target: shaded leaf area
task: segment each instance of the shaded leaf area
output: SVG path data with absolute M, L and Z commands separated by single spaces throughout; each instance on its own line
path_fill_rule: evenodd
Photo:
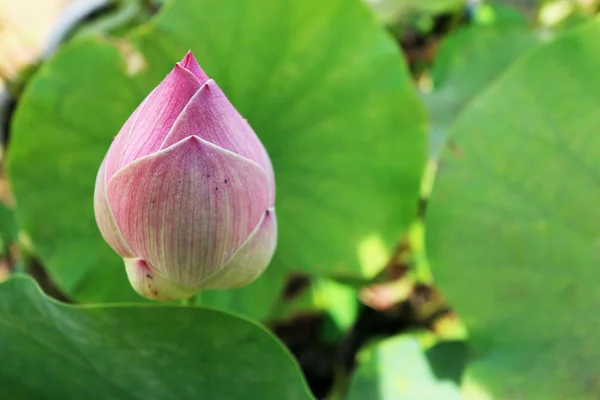
M 358 0 L 275 2 L 268 0 L 168 2 L 156 18 L 124 40 L 98 39 L 77 40 L 67 45 L 37 73 L 25 91 L 15 115 L 8 168 L 17 200 L 19 220 L 60 289 L 79 302 L 139 300 L 127 283 L 122 263 L 103 241 L 95 225 L 92 207 L 93 186 L 97 169 L 111 141 L 129 114 L 189 48 L 254 128 L 272 156 L 277 182 L 277 213 L 280 230 L 278 250 L 268 272 L 250 287 L 223 292 L 204 292 L 200 302 L 241 311 L 256 318 L 264 317 L 277 293 L 276 284 L 292 271 L 326 274 L 365 275 L 358 261 L 358 247 L 368 238 L 375 239 L 386 254 L 416 213 L 419 181 L 425 154 L 425 117 L 398 49 Z
M 430 347 L 425 350 L 425 355 L 433 374 L 438 380 L 452 382 L 460 386 L 463 372 L 468 360 L 469 350 L 467 342 L 459 340 L 449 340 L 445 341 L 441 341 Z
M 131 399 L 153 398 L 168 399 L 246 399 L 249 393 L 260 393 L 260 399 L 311 399 L 301 373 L 292 357 L 274 337 L 254 323 L 232 315 L 208 309 L 152 306 L 75 307 L 58 303 L 45 297 L 30 278 L 15 277 L 0 285 L 0 352 L 2 356 L 0 367 L 0 397 L 15 399 L 38 398 L 108 398 Z
M 459 152 L 448 151 L 443 155 L 428 214 L 428 251 L 436 280 L 446 297 L 468 323 L 476 356 L 466 370 L 464 391 L 466 400 L 484 397 L 520 400 L 597 399 L 600 395 L 600 343 L 595 333 L 599 322 L 595 308 L 600 299 L 596 284 L 600 253 L 598 244 L 600 220 L 596 210 L 600 193 L 600 138 L 597 134 L 600 84 L 598 73 L 600 66 L 600 21 L 597 19 L 542 46 L 518 61 L 464 112 L 453 126 L 451 136 Z
M 360 303 L 355 291 L 338 283 L 298 276 L 288 282 L 285 297 L 278 302 L 281 306 L 274 319 L 268 322 L 268 326 L 288 347 L 298 361 L 315 396 L 319 399 L 336 398 L 346 391 L 346 387 L 353 375 L 364 368 L 365 358 L 356 355 L 373 341 L 414 332 L 428 333 L 429 337 L 448 337 L 448 329 L 443 326 L 453 326 L 455 317 L 434 289 L 423 284 L 405 288 L 409 291 L 393 300 L 393 285 L 405 287 L 406 275 L 397 275 L 394 282 L 390 281 L 362 288 L 361 293 L 369 293 L 368 297 L 361 295 L 361 301 L 372 303 L 372 306 Z M 466 349 L 464 341 L 440 343 L 427 351 L 427 361 L 439 379 L 449 379 L 458 383 L 466 360 Z M 376 372 L 382 376 L 393 372 L 395 365 L 387 364 L 381 366 Z M 410 379 L 403 369 L 398 376 L 406 380 Z M 403 353 L 397 353 L 397 357 L 404 358 Z
M 333 321 L 330 314 L 326 312 L 307 312 L 293 316 L 288 320 L 270 324 L 273 333 L 281 339 L 296 358 L 313 393 L 317 399 L 328 399 L 331 392 L 334 388 L 335 375 L 338 361 L 337 352 L 338 344 L 342 334 Z
M 3 252 L 6 248 L 6 247 L 16 242 L 18 235 L 18 229 L 14 214 L 14 211 L 5 204 L 0 203 L 0 246 Z
M 14 210 L 0 201 L 0 281 L 3 281 L 15 268 L 19 254 L 18 247 L 16 243 L 18 236 L 18 229 L 14 214 Z M 0 193 L 3 191 L 0 187 Z
M 349 388 L 347 399 L 352 400 L 372 399 L 389 400 L 403 399 L 410 400 L 437 399 L 457 400 L 461 398 L 458 383 L 448 379 L 441 379 L 436 376 L 424 351 L 423 346 L 415 337 L 407 336 L 401 336 L 370 345 L 363 350 L 359 356 L 362 362 L 355 373 Z M 456 358 L 460 359 L 461 353 L 456 354 L 449 354 L 449 360 Z M 448 361 L 445 357 L 438 360 L 444 363 Z
M 539 40 L 524 22 L 516 22 L 504 23 L 488 26 L 473 25 L 462 29 L 444 40 L 438 52 L 432 73 L 435 90 L 423 97 L 430 114 L 431 122 L 429 153 L 431 158 L 436 160 L 446 143 L 448 130 L 454 121 L 476 95 L 492 84 L 497 77 L 523 53 L 534 46 Z
M 311 277 L 307 275 L 295 274 L 287 280 L 281 297 L 272 313 L 267 325 L 286 345 L 298 361 L 314 394 L 317 399 L 329 399 L 333 387 L 338 361 L 338 347 L 350 325 L 355 321 L 357 305 L 356 292 L 351 288 L 330 280 Z

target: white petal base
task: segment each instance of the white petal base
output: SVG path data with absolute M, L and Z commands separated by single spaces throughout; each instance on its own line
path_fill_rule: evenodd
M 197 288 L 186 287 L 174 282 L 161 274 L 149 266 L 143 259 L 137 258 L 124 258 L 127 273 L 130 283 L 135 291 L 142 296 L 152 300 L 167 301 L 180 300 L 190 298 L 198 292 Z

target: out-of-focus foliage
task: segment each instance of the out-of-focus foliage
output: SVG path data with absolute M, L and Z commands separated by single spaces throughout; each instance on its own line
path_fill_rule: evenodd
M 434 92 L 423 96 L 430 112 L 431 127 L 429 151 L 432 158 L 436 159 L 445 144 L 448 129 L 454 120 L 469 103 L 471 99 L 493 82 L 516 58 L 539 42 L 538 37 L 529 29 L 524 21 L 516 21 L 512 18 L 507 22 L 492 14 L 490 25 L 474 25 L 460 30 L 442 43 L 438 52 L 432 73 Z
M 430 13 L 432 14 L 458 10 L 466 5 L 467 0 L 365 0 L 373 9 L 378 18 L 386 23 L 395 22 L 409 14 L 414 13 Z
M 387 340 L 367 347 L 360 355 L 361 364 L 354 376 L 348 394 L 348 400 L 378 399 L 385 400 L 394 400 L 398 399 L 413 400 L 433 399 L 460 400 L 460 391 L 457 383 L 448 379 L 439 379 L 434 373 L 425 354 L 423 346 L 416 337 L 404 336 Z
M 600 391 L 597 378 L 600 373 L 600 344 L 595 333 L 599 322 L 595 310 L 600 299 L 596 286 L 600 253 L 598 249 L 598 213 L 594 212 L 600 196 L 600 141 L 596 131 L 600 124 L 598 95 L 600 83 L 597 72 L 600 67 L 600 20 L 596 19 L 535 50 L 518 61 L 469 106 L 452 126 L 451 135 L 454 147 L 444 152 L 427 217 L 429 254 L 435 278 L 447 297 L 469 325 L 477 356 L 468 366 L 465 379 L 467 399 L 476 399 L 484 393 L 495 399 L 551 400 L 556 399 L 596 399 Z

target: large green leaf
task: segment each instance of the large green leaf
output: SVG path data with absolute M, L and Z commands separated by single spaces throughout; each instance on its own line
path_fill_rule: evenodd
M 431 116 L 430 151 L 430 156 L 436 159 L 445 144 L 448 130 L 456 118 L 476 95 L 484 90 L 488 85 L 492 84 L 497 77 L 524 52 L 532 47 L 539 40 L 525 24 L 511 23 L 488 26 L 472 26 L 463 29 L 451 36 L 442 43 L 433 71 L 434 84 L 436 88 L 434 92 L 423 97 L 427 105 Z
M 6 399 L 168 399 L 283 399 L 298 400 L 311 398 L 298 367 L 292 357 L 274 337 L 254 323 L 232 315 L 208 309 L 194 308 L 146 306 L 68 306 L 46 298 L 29 278 L 15 277 L 0 286 L 0 396 Z
M 600 301 L 597 279 L 600 262 L 600 214 L 596 211 L 600 197 L 600 112 L 600 41 L 600 20 L 596 20 L 523 57 L 467 109 L 451 130 L 456 149 L 445 153 L 431 201 L 428 218 L 428 249 L 435 277 L 451 304 L 457 308 L 469 326 L 477 356 L 466 370 L 466 399 L 482 398 L 483 391 L 492 399 L 530 400 L 588 400 L 600 398 L 600 341 L 597 331 L 600 320 L 597 307 Z
M 96 171 L 111 140 L 134 107 L 157 84 L 188 49 L 192 49 L 206 71 L 218 82 L 241 113 L 250 121 L 272 156 L 277 182 L 277 212 L 280 231 L 278 250 L 265 280 L 276 282 L 286 271 L 297 270 L 321 274 L 361 275 L 357 252 L 367 238 L 388 252 L 415 214 L 425 145 L 425 116 L 398 49 L 358 0 L 302 1 L 242 0 L 212 1 L 171 1 L 155 20 L 125 40 L 84 40 L 67 45 L 34 77 L 21 101 L 14 121 L 9 170 L 18 204 L 18 216 L 59 287 L 80 301 L 132 300 L 135 295 L 128 287 L 121 262 L 103 242 L 95 226 L 92 209 L 92 195 Z M 220 297 L 218 304 L 243 304 L 260 301 L 251 312 L 258 317 L 267 308 L 278 288 L 229 291 L 236 299 L 229 301 L 208 291 L 201 300 L 212 305 L 213 296 Z
M 351 382 L 348 395 L 348 400 L 452 400 L 460 400 L 460 392 L 457 384 L 449 380 L 439 380 L 434 374 L 420 343 L 416 338 L 407 336 L 400 336 L 370 346 L 361 353 L 359 358 L 361 362 Z

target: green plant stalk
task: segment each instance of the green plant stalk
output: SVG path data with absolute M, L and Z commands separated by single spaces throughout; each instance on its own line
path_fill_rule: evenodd
M 194 307 L 196 303 L 196 296 L 192 296 L 192 297 L 186 299 L 182 299 L 181 301 L 181 305 L 187 307 Z

